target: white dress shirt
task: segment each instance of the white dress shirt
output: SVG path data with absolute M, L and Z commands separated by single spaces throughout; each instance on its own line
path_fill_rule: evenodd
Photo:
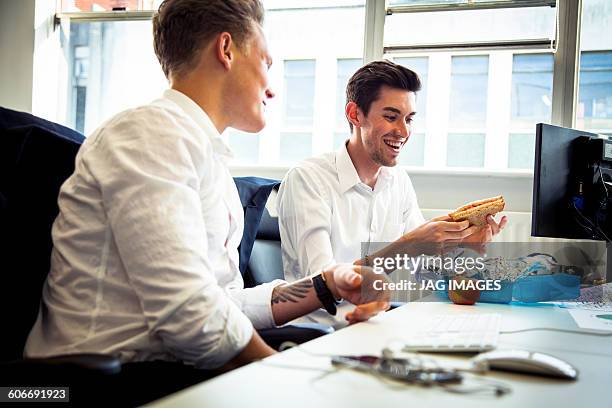
M 204 111 L 188 97 L 176 90 L 167 90 L 162 97 L 148 105 L 120 113 L 105 123 L 85 141 L 76 158 L 75 172 L 62 186 L 59 196 L 60 212 L 52 228 L 53 247 L 50 272 L 44 286 L 41 309 L 25 348 L 26 357 L 34 357 L 83 352 L 117 353 L 122 361 L 177 360 L 200 367 L 215 368 L 227 362 L 247 345 L 254 328 L 274 327 L 271 309 L 271 291 L 280 281 L 245 290 L 238 266 L 238 248 L 243 232 L 243 212 L 235 185 L 226 165 L 231 152 Z
M 361 181 L 344 144 L 338 151 L 308 159 L 289 171 L 281 185 L 277 201 L 285 278 L 291 282 L 317 272 L 335 263 L 352 263 L 364 254 L 369 254 L 378 250 L 370 244 L 395 241 L 404 234 L 424 223 L 412 184 L 406 171 L 396 167 L 382 167 L 373 190 Z M 346 324 L 344 316 L 355 307 L 344 301 L 339 307 L 335 318 L 322 309 L 303 317 L 300 321 L 319 322 L 341 327 Z

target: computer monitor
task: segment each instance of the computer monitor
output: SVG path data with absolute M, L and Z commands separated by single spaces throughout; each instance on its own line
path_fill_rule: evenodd
M 532 216 L 532 236 L 577 239 L 587 239 L 591 237 L 574 219 L 574 213 L 570 205 L 572 198 L 580 193 L 580 163 L 584 158 L 579 147 L 582 135 L 591 138 L 598 135 L 577 130 L 539 123 L 536 127 L 536 132 Z
M 609 241 L 606 237 L 612 236 L 612 142 L 597 134 L 545 124 L 536 124 L 536 134 L 531 235 L 535 237 L 544 237 Z M 607 282 L 612 281 L 612 251 L 608 244 L 607 269 Z M 606 216 L 610 207 L 610 217 Z

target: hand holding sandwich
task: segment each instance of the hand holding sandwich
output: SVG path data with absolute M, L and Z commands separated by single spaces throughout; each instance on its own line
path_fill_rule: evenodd
M 492 216 L 505 208 L 505 201 L 502 195 L 490 198 L 475 201 L 460 207 L 446 216 L 437 217 L 426 223 L 402 237 L 405 242 L 416 243 L 428 243 L 425 253 L 441 253 L 450 246 L 459 243 L 474 244 L 479 251 L 484 251 L 484 245 L 489 242 L 506 226 L 507 219 L 504 215 L 498 224 Z M 435 243 L 444 243 L 440 246 L 431 245 Z
M 475 226 L 471 226 L 468 220 L 455 222 L 448 216 L 444 216 L 435 218 L 414 229 L 399 239 L 405 243 L 416 244 L 431 244 L 449 242 L 461 242 L 466 238 L 478 232 L 479 227 Z
M 491 241 L 495 235 L 502 231 L 507 223 L 507 217 L 503 216 L 498 224 L 492 216 L 505 208 L 505 201 L 502 195 L 490 198 L 469 203 L 461 207 L 449 214 L 449 218 L 458 221 L 463 221 L 467 220 L 471 225 L 480 227 L 474 233 L 464 239 L 461 243 L 474 244 L 479 252 L 483 252 L 485 244 Z

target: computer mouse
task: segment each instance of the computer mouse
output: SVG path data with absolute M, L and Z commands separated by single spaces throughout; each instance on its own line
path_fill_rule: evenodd
M 578 378 L 578 370 L 570 364 L 554 356 L 542 353 L 523 350 L 496 350 L 490 352 L 482 353 L 473 358 L 472 362 L 476 368 L 484 370 L 490 369 L 495 370 L 509 371 L 534 374 L 574 380 Z

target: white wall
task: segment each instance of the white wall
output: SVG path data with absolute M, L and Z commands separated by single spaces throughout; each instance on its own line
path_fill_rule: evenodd
M 28 112 L 54 121 L 63 122 L 67 105 L 65 101 L 66 89 L 66 65 L 60 44 L 60 29 L 54 26 L 55 0 L 0 0 L 0 106 Z
M 35 14 L 33 23 L 35 39 L 34 44 L 34 56 L 33 60 L 34 66 L 32 77 L 33 86 L 32 93 L 32 113 L 52 121 L 63 123 L 66 119 L 68 80 L 67 70 L 68 66 L 61 45 L 62 37 L 66 34 L 59 27 L 54 25 L 54 19 L 56 8 L 55 0 L 36 0 Z
M 503 194 L 507 204 L 506 211 L 519 212 L 531 212 L 533 177 L 525 172 L 514 172 L 473 171 L 443 170 L 439 171 L 419 169 L 408 170 L 418 198 L 420 207 L 427 209 L 453 209 L 474 200 Z M 233 176 L 257 176 L 278 179 L 282 179 L 288 168 L 279 167 L 232 166 L 231 171 Z
M 35 35 L 34 28 L 35 0 L 0 0 L 0 106 L 31 112 L 32 106 L 33 71 Z

